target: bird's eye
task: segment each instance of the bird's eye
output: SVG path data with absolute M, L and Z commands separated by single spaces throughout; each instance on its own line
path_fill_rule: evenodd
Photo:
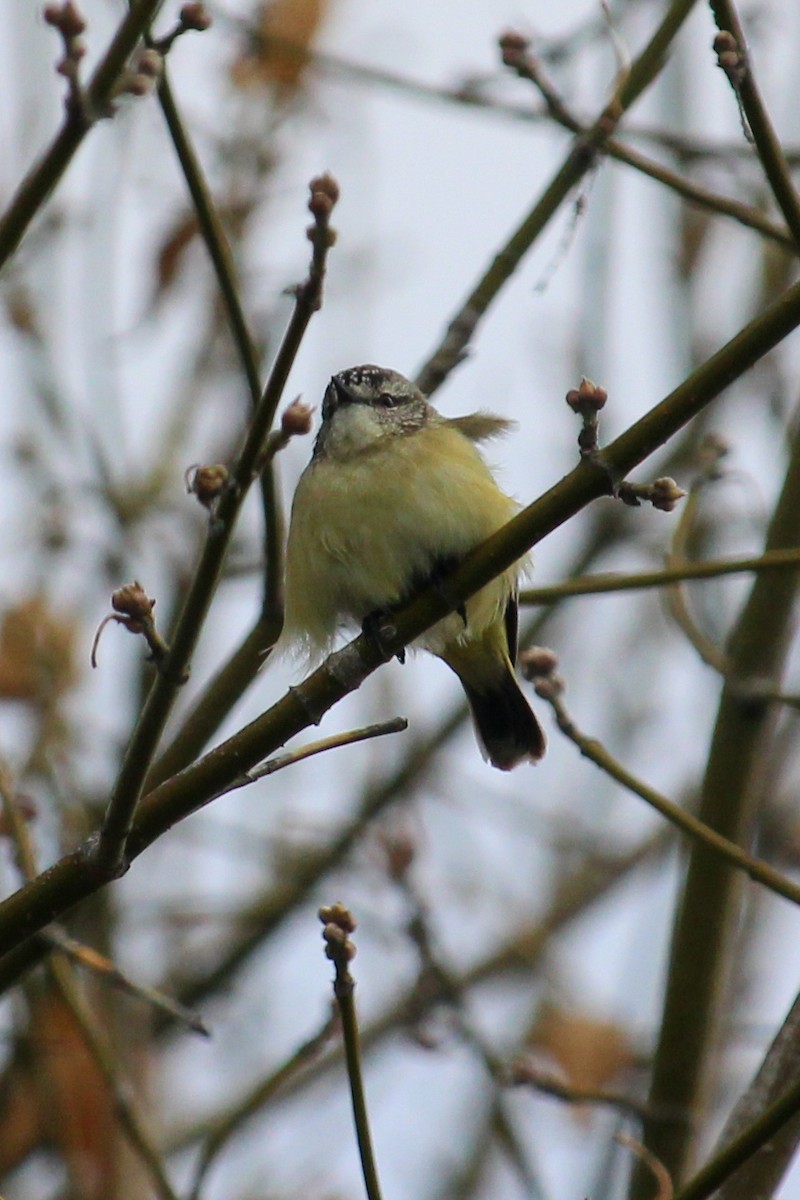
M 381 392 L 377 397 L 376 403 L 383 407 L 393 407 L 397 401 L 395 396 L 387 392 Z

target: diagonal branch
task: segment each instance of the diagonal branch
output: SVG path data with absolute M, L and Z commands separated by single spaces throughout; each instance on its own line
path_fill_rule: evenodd
M 624 114 L 660 72 L 669 46 L 694 6 L 694 0 L 673 0 L 660 24 L 594 123 L 575 138 L 566 159 L 532 209 L 499 252 L 449 325 L 440 344 L 419 371 L 415 382 L 426 395 L 432 394 L 465 356 L 467 347 L 477 325 L 496 295 L 517 268 L 523 256 L 559 209 L 566 198 L 593 167 Z
M 72 107 L 67 111 L 62 127 L 47 150 L 22 181 L 0 221 L 0 270 L 19 245 L 30 224 L 42 209 L 63 175 L 86 134 L 96 121 L 109 114 L 109 107 L 116 84 L 138 42 L 161 6 L 163 0 L 136 0 L 121 23 L 106 53 L 96 68 L 86 92 L 87 103 L 79 109 Z
M 595 499 L 612 492 L 620 479 L 698 414 L 733 381 L 800 324 L 800 282 L 743 329 L 654 408 L 592 459 L 586 458 L 552 488 L 468 556 L 446 581 L 415 599 L 395 615 L 395 634 L 383 637 L 383 650 L 391 657 L 523 555 L 528 549 Z M 169 828 L 214 798 L 237 776 L 274 752 L 290 738 L 319 720 L 335 703 L 354 690 L 385 661 L 380 647 L 363 635 L 338 652 L 267 711 L 186 770 L 157 787 L 143 802 L 133 822 L 128 850 L 133 859 Z M 0 953 L 7 953 L 52 920 L 108 882 L 108 873 L 97 868 L 95 851 L 90 843 L 65 856 L 45 873 L 0 904 Z
M 309 206 L 315 221 L 307 232 L 313 247 L 308 277 L 296 290 L 295 307 L 262 396 L 252 416 L 243 446 L 226 489 L 221 495 L 208 528 L 207 539 L 174 630 L 170 648 L 154 680 L 129 743 L 110 800 L 97 845 L 92 852 L 95 871 L 113 878 L 126 870 L 126 843 L 144 782 L 173 703 L 186 676 L 189 664 L 218 582 L 227 550 L 248 490 L 260 470 L 265 443 L 290 370 L 311 317 L 320 307 L 327 254 L 334 241 L 328 218 L 339 194 L 337 186 L 328 175 L 312 180 Z
M 741 909 L 740 879 L 705 847 L 693 845 L 683 895 L 674 926 L 663 1019 L 654 1062 L 650 1096 L 651 1108 L 684 1112 L 686 1121 L 646 1127 L 646 1142 L 679 1181 L 685 1173 L 693 1148 L 694 1130 L 705 1104 L 714 1047 L 729 984 L 730 948 Z M 778 686 L 792 631 L 794 611 L 800 572 L 757 576 L 725 652 L 731 669 L 722 693 L 702 788 L 698 817 L 725 837 L 743 846 L 750 843 L 762 796 L 765 769 L 772 744 L 775 706 L 741 689 L 742 684 L 754 683 Z M 796 547 L 800 531 L 800 431 L 795 436 L 785 482 L 767 533 L 766 550 Z M 646 1184 L 642 1179 L 636 1196 L 645 1194 Z
M 794 240 L 796 248 L 800 248 L 800 197 L 795 189 L 782 147 L 769 115 L 753 72 L 752 64 L 734 0 L 709 0 L 713 15 L 720 32 L 715 43 L 719 51 L 720 40 L 728 34 L 736 61 L 732 70 L 727 71 L 748 124 L 752 139 L 775 199 L 782 212 Z M 724 54 L 720 54 L 720 65 L 723 66 Z

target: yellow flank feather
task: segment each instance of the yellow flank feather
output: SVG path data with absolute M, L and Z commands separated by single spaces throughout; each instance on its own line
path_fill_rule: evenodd
M 485 411 L 449 420 L 438 414 L 415 385 L 396 372 L 367 363 L 333 375 L 324 395 L 321 427 L 312 458 L 296 489 L 288 538 L 284 628 L 275 651 L 297 646 L 310 656 L 330 649 L 340 626 L 360 627 L 372 614 L 387 613 L 448 570 L 510 520 L 518 506 L 500 490 L 474 443 L 499 435 L 508 423 Z M 516 589 L 521 566 L 516 563 L 414 642 L 444 660 L 458 676 L 466 694 L 484 755 L 496 768 L 508 771 L 523 761 L 536 762 L 543 756 L 546 739 L 513 674 L 516 632 Z
M 281 641 L 300 641 L 309 652 L 328 650 L 339 626 L 348 621 L 358 625 L 369 612 L 394 606 L 409 595 L 415 582 L 421 585 L 438 559 L 461 557 L 507 522 L 518 508 L 499 488 L 471 440 L 450 424 L 430 424 L 410 434 L 377 440 L 348 454 L 314 459 L 301 479 L 295 495 L 287 553 L 286 624 Z M 474 639 L 495 622 L 502 630 L 502 615 L 516 584 L 519 568 L 515 566 L 481 590 L 467 602 L 467 630 L 458 614 L 447 618 L 421 637 L 419 645 L 440 654 L 445 645 L 464 636 Z

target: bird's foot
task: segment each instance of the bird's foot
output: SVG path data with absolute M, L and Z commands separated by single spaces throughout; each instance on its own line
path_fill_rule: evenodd
M 402 665 L 405 661 L 406 656 L 405 647 L 401 647 L 398 651 L 387 650 L 387 642 L 393 641 L 396 636 L 397 631 L 392 619 L 392 610 L 379 609 L 367 614 L 362 623 L 362 633 L 377 646 L 387 662 L 394 656 Z

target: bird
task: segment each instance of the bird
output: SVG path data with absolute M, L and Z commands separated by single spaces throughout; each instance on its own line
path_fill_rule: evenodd
M 284 625 L 276 649 L 304 651 L 309 660 L 330 650 L 341 629 L 359 626 L 367 632 L 416 593 L 443 578 L 473 549 L 513 517 L 519 505 L 500 489 L 477 445 L 506 431 L 512 423 L 485 410 L 451 419 L 440 414 L 415 384 L 396 371 L 365 363 L 334 374 L 324 393 L 321 424 L 310 461 L 299 479 L 293 500 L 286 552 Z M 546 738 L 515 677 L 518 581 L 524 566 L 515 563 L 469 598 L 461 608 L 437 622 L 412 644 L 442 659 L 457 675 L 466 694 L 483 757 L 504 772 L 525 761 L 537 762 L 545 752 Z

